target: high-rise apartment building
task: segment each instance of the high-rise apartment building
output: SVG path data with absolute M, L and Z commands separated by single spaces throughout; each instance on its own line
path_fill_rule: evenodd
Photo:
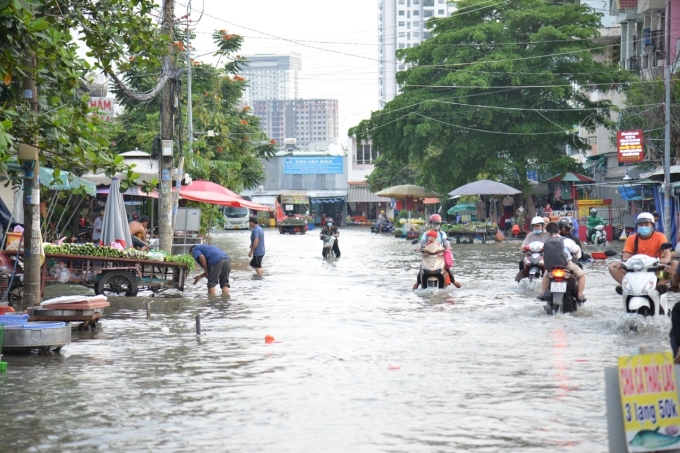
M 252 113 L 260 118 L 262 123 L 262 130 L 271 138 L 283 145 L 285 138 L 295 138 L 298 145 L 305 147 L 314 142 L 336 142 L 339 137 L 338 101 L 333 99 L 298 99 L 294 100 L 260 100 L 252 103 Z
M 242 68 L 241 74 L 248 82 L 242 98 L 244 104 L 253 106 L 255 101 L 270 101 L 291 100 L 299 98 L 298 85 L 298 76 L 301 69 L 301 58 L 299 54 L 292 52 L 288 55 L 257 54 L 245 57 L 246 61 Z
M 399 89 L 396 79 L 396 73 L 405 69 L 403 62 L 399 62 L 395 54 L 396 50 L 416 46 L 430 35 L 425 23 L 432 17 L 445 17 L 455 10 L 454 6 L 445 0 L 379 0 L 379 100 L 381 108 L 398 94 Z

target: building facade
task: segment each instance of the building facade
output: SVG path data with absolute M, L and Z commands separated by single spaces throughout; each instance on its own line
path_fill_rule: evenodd
M 452 3 L 448 3 L 447 0 L 379 0 L 379 104 L 381 108 L 398 94 L 399 88 L 396 79 L 396 72 L 405 70 L 405 64 L 398 60 L 395 53 L 399 49 L 409 48 L 417 45 L 430 36 L 425 22 L 434 17 L 445 17 L 450 15 L 455 9 Z
M 260 118 L 262 122 L 262 129 L 270 138 L 275 139 L 278 143 L 283 144 L 285 139 L 295 138 L 298 146 L 305 148 L 319 148 L 318 143 L 322 149 L 330 143 L 337 142 L 339 137 L 339 126 L 338 101 L 333 99 L 298 99 L 294 100 L 264 100 L 252 102 L 252 113 Z
M 300 55 L 295 52 L 288 55 L 260 54 L 245 57 L 246 62 L 243 66 L 241 74 L 248 83 L 243 95 L 243 104 L 253 106 L 255 101 L 270 101 L 293 100 L 299 98 L 298 84 L 299 74 L 302 68 Z
M 377 158 L 378 154 L 371 141 L 359 142 L 355 137 L 351 137 L 350 154 L 348 175 L 347 218 L 348 222 L 359 224 L 375 221 L 383 209 L 389 218 L 394 218 L 394 205 L 389 198 L 379 197 L 370 192 L 366 179 L 374 169 L 374 162 Z

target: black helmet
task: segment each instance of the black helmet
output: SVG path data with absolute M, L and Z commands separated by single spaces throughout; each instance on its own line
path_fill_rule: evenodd
M 558 221 L 559 230 L 560 229 L 569 229 L 569 230 L 573 229 L 573 223 L 571 218 L 567 217 L 561 217 Z

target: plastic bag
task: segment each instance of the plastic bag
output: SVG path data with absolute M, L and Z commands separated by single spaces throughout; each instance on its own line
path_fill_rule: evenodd
M 24 232 L 24 228 L 20 225 L 16 225 L 13 230 L 14 233 L 22 233 Z
M 59 282 L 63 283 L 67 283 L 70 279 L 70 272 L 68 268 L 64 267 L 59 273 L 57 278 Z
M 443 255 L 445 263 L 445 269 L 449 269 L 453 267 L 453 255 L 451 250 L 450 249 L 446 249 L 445 251 L 444 249 Z
M 502 242 L 505 240 L 505 236 L 503 234 L 500 230 L 500 229 L 495 233 L 494 238 L 496 242 Z
M 118 242 L 117 241 L 113 241 L 112 243 L 111 241 L 110 247 L 120 251 L 124 251 L 125 250 L 123 246 Z

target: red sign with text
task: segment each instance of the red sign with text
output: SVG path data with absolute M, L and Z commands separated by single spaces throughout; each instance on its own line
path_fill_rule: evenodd
M 644 147 L 643 130 L 625 130 L 617 132 L 617 139 L 618 161 L 626 163 L 631 162 L 639 162 L 644 160 Z

